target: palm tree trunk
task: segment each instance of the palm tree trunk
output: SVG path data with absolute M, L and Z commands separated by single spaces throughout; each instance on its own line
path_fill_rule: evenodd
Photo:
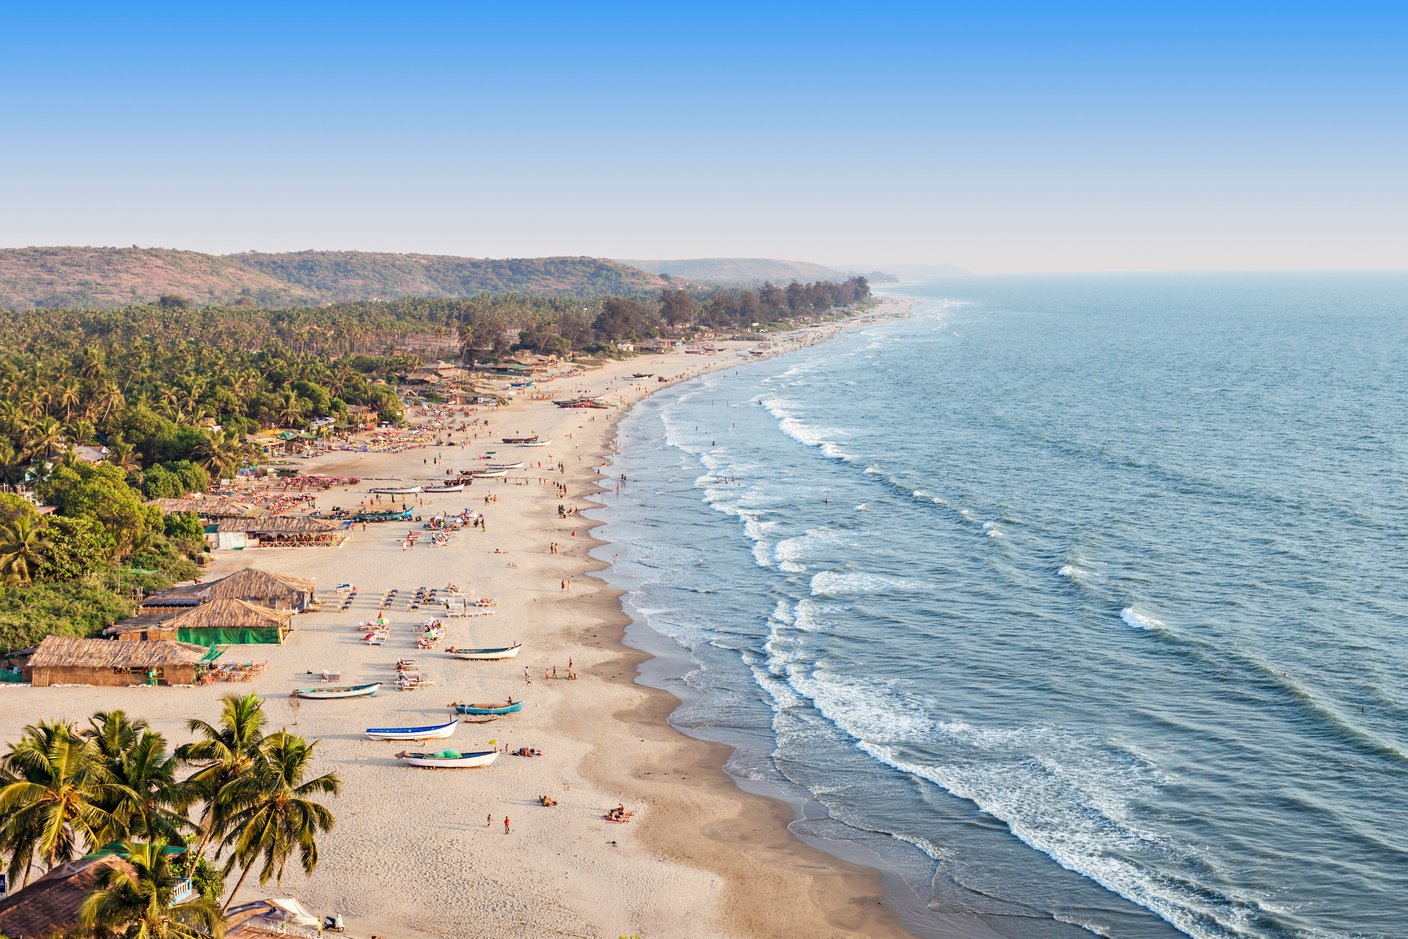
M 239 890 L 242 886 L 257 857 L 257 855 L 245 865 L 240 877 L 221 910 L 222 914 L 228 909 Z

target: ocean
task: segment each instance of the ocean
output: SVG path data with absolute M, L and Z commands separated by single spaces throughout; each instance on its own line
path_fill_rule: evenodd
M 613 473 L 627 476 L 621 492 L 602 497 L 608 580 L 627 591 L 628 640 L 658 655 L 642 677 L 681 696 L 676 726 L 738 747 L 728 769 L 744 784 L 795 800 L 798 836 L 884 868 L 895 904 L 918 933 L 942 935 L 942 913 L 976 914 L 1000 937 L 1403 937 L 1408 929 L 1408 504 L 1408 276 L 1388 274 L 967 277 L 888 290 L 917 301 L 916 313 L 771 360 L 745 363 L 660 391 L 624 417 Z

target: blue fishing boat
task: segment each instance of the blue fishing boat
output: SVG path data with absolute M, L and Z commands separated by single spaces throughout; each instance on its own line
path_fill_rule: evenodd
M 461 714 L 488 715 L 502 715 L 519 712 L 524 706 L 524 701 L 510 701 L 502 704 L 485 703 L 465 704 L 457 704 L 453 706 L 456 713 Z
M 445 724 L 429 726 L 400 728 L 393 727 L 373 728 L 367 728 L 365 732 L 368 738 L 382 740 L 414 740 L 439 739 L 451 736 L 457 728 L 459 722 L 457 719 Z

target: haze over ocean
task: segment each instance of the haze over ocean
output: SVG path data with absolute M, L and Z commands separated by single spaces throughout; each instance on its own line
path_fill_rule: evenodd
M 896 289 L 920 302 L 917 314 L 780 358 L 702 377 L 649 399 L 624 419 L 617 470 L 631 481 L 602 513 L 636 620 L 685 646 L 678 724 L 743 746 L 731 769 L 815 797 L 828 811 L 799 829 L 876 850 L 933 909 L 980 912 L 1004 936 L 1362 937 L 1403 935 L 1408 872 L 1408 657 L 1399 635 L 1408 610 L 1405 364 L 1408 360 L 1407 276 L 1294 274 L 973 278 Z

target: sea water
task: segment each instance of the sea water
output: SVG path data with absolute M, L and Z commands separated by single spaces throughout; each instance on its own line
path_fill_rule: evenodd
M 1408 276 L 1303 274 L 960 279 L 893 290 L 918 302 L 914 314 L 768 361 L 747 363 L 663 390 L 626 416 L 612 473 L 627 476 L 621 493 L 604 496 L 609 578 L 626 590 L 634 641 L 665 655 L 647 674 L 682 697 L 677 726 L 736 744 L 731 773 L 800 799 L 798 834 L 868 855 L 885 870 L 913 929 L 939 934 L 937 913 L 970 913 L 1009 937 L 1356 937 L 1408 935 L 1408 322 Z

